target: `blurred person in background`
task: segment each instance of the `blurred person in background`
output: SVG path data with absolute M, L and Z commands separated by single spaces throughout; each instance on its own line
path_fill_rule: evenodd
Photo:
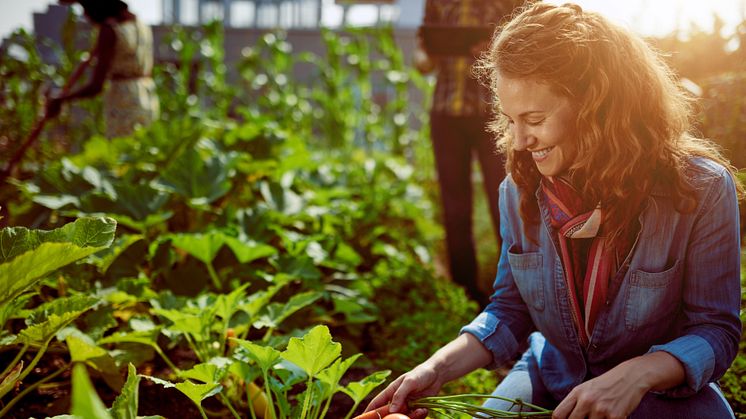
M 504 176 L 504 159 L 496 150 L 492 136 L 486 128 L 490 115 L 490 91 L 476 79 L 472 72 L 475 59 L 487 45 L 495 26 L 511 14 L 515 7 L 522 4 L 523 0 L 426 0 L 423 24 L 418 34 L 418 47 L 415 53 L 415 65 L 421 73 L 436 72 L 437 80 L 430 115 L 430 133 L 434 154 L 446 236 L 447 258 L 451 278 L 466 290 L 466 294 L 483 306 L 487 303 L 487 295 L 480 290 L 478 282 L 479 272 L 474 240 L 472 216 L 473 211 L 472 162 L 475 156 L 480 165 L 492 224 L 499 243 L 498 187 Z M 468 42 L 479 37 L 474 35 L 486 28 L 486 39 L 472 43 Z M 426 39 L 428 32 L 434 32 L 431 42 Z M 443 49 L 444 44 L 454 45 L 448 50 Z
M 88 59 L 78 65 L 86 68 L 93 63 L 92 74 L 84 85 L 48 99 L 46 106 L 46 117 L 52 118 L 58 115 L 63 103 L 78 99 L 94 97 L 104 91 L 104 111 L 106 123 L 106 135 L 110 138 L 129 135 L 139 126 L 147 126 L 159 117 L 159 105 L 154 82 L 151 76 L 153 65 L 153 38 L 151 28 L 139 20 L 128 8 L 127 4 L 119 0 L 60 0 L 61 4 L 80 3 L 87 18 L 98 30 L 96 43 Z M 79 73 L 82 68 L 72 73 Z M 108 79 L 108 86 L 104 87 Z
M 488 77 L 495 97 L 495 120 L 489 124 L 507 158 L 508 177 L 501 183 L 500 204 L 502 250 L 490 304 L 470 323 L 462 328 L 460 335 L 415 368 L 397 378 L 369 404 L 368 410 L 390 403 L 390 411 L 404 410 L 408 401 L 437 394 L 444 384 L 481 367 L 497 368 L 524 354 L 492 394 L 553 409 L 553 419 L 590 419 L 729 418 L 735 417 L 717 384 L 738 353 L 742 329 L 740 318 L 740 241 L 738 199 L 744 192 L 735 177 L 735 169 L 719 152 L 716 144 L 693 135 L 694 100 L 663 60 L 642 38 L 596 14 L 569 3 L 561 6 L 538 3 L 526 9 L 498 31 L 478 68 Z M 484 403 L 491 408 L 514 411 L 524 407 L 519 403 L 493 399 Z M 423 418 L 427 412 L 419 408 L 410 417 Z M 520 344 L 529 338 L 529 348 L 523 352 Z

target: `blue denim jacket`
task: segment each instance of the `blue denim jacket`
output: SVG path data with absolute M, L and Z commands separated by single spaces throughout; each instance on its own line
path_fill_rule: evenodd
M 676 211 L 668 190 L 655 187 L 639 219 L 641 228 L 631 254 L 618 275 L 609 283 L 609 296 L 598 317 L 588 346 L 582 348 L 573 322 L 562 265 L 551 234 L 550 214 L 537 192 L 542 222 L 528 227 L 528 232 L 538 243 L 532 242 L 525 234 L 523 221 L 519 214 L 519 191 L 509 175 L 500 186 L 500 205 L 502 248 L 491 302 L 473 321 L 460 331 L 474 334 L 493 354 L 492 367 L 501 366 L 516 356 L 521 342 L 525 342 L 531 332 L 538 330 L 547 339 L 531 339 L 532 350 L 536 354 L 543 383 L 557 400 L 562 400 L 577 384 L 602 374 L 625 360 L 650 352 L 665 351 L 678 359 L 686 370 L 686 383 L 669 391 L 669 395 L 682 397 L 692 394 L 723 375 L 736 355 L 741 332 L 739 315 L 740 295 L 740 252 L 737 199 L 733 180 L 723 167 L 709 160 L 694 158 L 686 174 L 696 188 L 698 206 L 694 212 L 683 214 Z

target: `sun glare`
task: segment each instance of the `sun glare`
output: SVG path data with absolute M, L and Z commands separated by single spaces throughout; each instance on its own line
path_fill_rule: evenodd
M 685 38 L 693 26 L 697 27 L 705 31 L 711 31 L 713 27 L 714 15 L 718 15 L 724 22 L 723 35 L 727 36 L 733 34 L 738 24 L 746 19 L 746 0 L 630 0 L 620 1 L 598 0 L 570 0 L 585 9 L 596 11 L 640 34 L 647 36 L 664 36 L 676 31 Z M 544 0 L 553 4 L 564 4 L 567 0 Z

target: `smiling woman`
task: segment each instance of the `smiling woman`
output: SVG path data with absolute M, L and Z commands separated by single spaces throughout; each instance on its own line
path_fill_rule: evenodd
M 371 402 L 369 410 L 389 402 L 396 413 L 409 400 L 436 394 L 444 383 L 480 367 L 495 368 L 521 357 L 492 396 L 518 399 L 554 410 L 552 418 L 680 417 L 723 418 L 734 416 L 716 383 L 736 356 L 740 334 L 740 259 L 737 198 L 743 192 L 734 179 L 734 171 L 711 143 L 691 135 L 692 101 L 662 58 L 638 36 L 599 15 L 572 4 L 555 6 L 541 2 L 528 7 L 498 31 L 478 67 L 492 88 L 496 118 L 490 126 L 507 158 L 507 176 L 500 186 L 500 204 L 502 248 L 490 303 L 455 339 L 411 371 L 398 378 Z M 522 409 L 510 401 L 490 400 L 484 406 L 504 410 Z M 412 417 L 421 418 L 427 413 L 419 410 Z M 528 350 L 519 354 L 528 339 Z

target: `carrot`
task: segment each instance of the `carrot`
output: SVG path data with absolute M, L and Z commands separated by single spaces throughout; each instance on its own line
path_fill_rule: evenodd
M 404 414 L 398 413 L 393 413 L 385 416 L 383 419 L 410 419 L 410 417 Z
M 355 417 L 354 419 L 381 419 L 385 416 L 389 415 L 389 406 L 385 405 L 374 410 L 367 412 Z

